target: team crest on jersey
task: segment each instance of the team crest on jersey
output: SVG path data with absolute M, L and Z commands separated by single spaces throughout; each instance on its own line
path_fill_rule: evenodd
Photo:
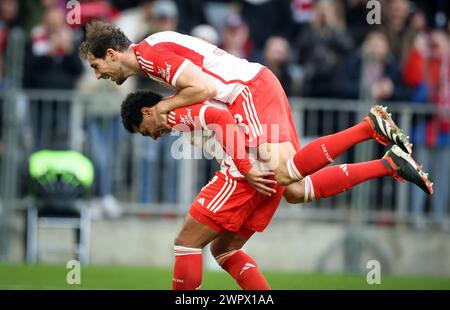
M 162 78 L 168 82 L 169 82 L 170 78 L 171 65 L 166 62 L 165 61 L 166 68 L 164 69 L 160 67 L 158 67 L 158 73 Z

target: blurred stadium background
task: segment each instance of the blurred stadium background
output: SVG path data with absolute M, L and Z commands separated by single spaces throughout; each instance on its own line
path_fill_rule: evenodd
M 151 289 L 169 289 L 173 259 L 173 241 L 194 196 L 218 168 L 213 161 L 204 159 L 176 160 L 170 156 L 171 144 L 178 137 L 166 137 L 156 141 L 126 134 L 121 125 L 119 114 L 121 98 L 136 88 L 149 88 L 166 95 L 171 94 L 146 79 L 130 79 L 119 88 L 109 81 L 96 81 L 90 68 L 79 60 L 77 48 L 83 37 L 83 24 L 94 18 L 115 22 L 134 43 L 156 31 L 175 30 L 201 37 L 238 56 L 265 64 L 279 77 L 289 97 L 302 145 L 314 138 L 347 128 L 363 117 L 374 102 L 382 102 L 392 111 L 396 121 L 413 139 L 415 156 L 431 174 L 436 192 L 430 199 L 416 188 L 387 178 L 366 183 L 345 194 L 308 205 L 281 205 L 270 227 L 249 242 L 246 249 L 260 265 L 275 289 L 366 289 L 367 261 L 376 259 L 381 263 L 382 283 L 378 289 L 450 289 L 450 92 L 450 22 L 450 2 L 443 0 L 381 0 L 381 25 L 368 25 L 366 0 L 249 0 L 245 1 L 169 0 L 81 0 L 81 24 L 68 24 L 66 0 L 0 0 L 0 289 L 69 288 L 65 281 L 67 260 L 75 258 L 82 262 L 82 288 Z M 206 254 L 204 289 L 238 288 L 225 273 L 219 271 L 210 254 Z M 375 143 L 367 142 L 353 149 L 334 164 L 379 158 L 386 150 Z M 187 150 L 197 159 L 201 150 Z M 48 167 L 54 173 L 46 173 L 42 167 Z

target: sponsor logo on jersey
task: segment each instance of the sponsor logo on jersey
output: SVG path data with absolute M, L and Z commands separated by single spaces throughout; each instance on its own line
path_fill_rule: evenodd
M 185 125 L 194 125 L 194 120 L 192 116 L 192 109 L 188 108 L 186 108 L 187 115 L 181 115 L 180 113 L 180 123 L 184 124 Z
M 166 68 L 164 69 L 160 67 L 158 67 L 158 73 L 162 78 L 168 82 L 170 81 L 171 65 L 166 62 L 165 61 Z
M 330 163 L 334 161 L 329 154 L 328 150 L 327 149 L 325 144 L 322 144 L 321 146 L 325 156 Z
M 204 206 L 205 198 L 202 197 L 202 198 L 197 199 L 197 201 L 200 205 Z

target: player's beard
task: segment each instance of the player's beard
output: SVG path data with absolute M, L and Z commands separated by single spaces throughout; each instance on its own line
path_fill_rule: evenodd
M 117 77 L 117 79 L 115 81 L 116 84 L 119 85 L 123 84 L 125 82 L 126 78 L 122 77 Z
M 116 78 L 115 81 L 116 84 L 119 85 L 123 84 L 126 80 L 127 78 L 123 72 L 123 70 L 120 70 L 118 73 Z

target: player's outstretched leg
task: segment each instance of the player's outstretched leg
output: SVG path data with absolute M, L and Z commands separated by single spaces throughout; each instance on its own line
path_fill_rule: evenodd
M 428 177 L 428 173 L 424 172 L 421 165 L 416 162 L 411 155 L 405 152 L 397 146 L 395 145 L 384 155 L 383 159 L 389 162 L 392 168 L 395 172 L 393 175 L 394 178 L 402 182 L 408 181 L 415 184 L 422 189 L 425 193 L 429 194 L 433 194 L 433 184 Z
M 405 135 L 403 131 L 396 126 L 386 108 L 378 105 L 372 107 L 368 115 L 358 124 L 343 131 L 316 139 L 297 152 L 294 156 L 287 160 L 286 166 L 287 166 L 286 174 L 281 176 L 276 174 L 277 181 L 281 184 L 286 185 L 299 180 L 321 169 L 331 163 L 340 155 L 354 145 L 370 139 L 374 139 L 383 144 L 392 143 L 397 145 L 407 153 L 411 153 L 411 145 L 409 142 L 409 137 Z
M 356 185 L 368 180 L 380 177 L 391 176 L 400 181 L 408 181 L 415 184 L 428 194 L 433 194 L 432 184 L 428 178 L 428 174 L 423 171 L 421 166 L 416 163 L 411 155 L 401 150 L 398 146 L 394 145 L 384 156 L 382 159 L 352 164 L 346 164 L 338 165 L 322 169 L 318 171 L 298 182 L 288 186 L 285 193 L 285 197 L 289 203 L 300 203 L 312 201 L 336 195 L 349 190 Z
M 409 136 L 406 135 L 403 130 L 398 127 L 391 118 L 391 114 L 387 112 L 387 108 L 380 105 L 376 105 L 371 108 L 367 118 L 369 118 L 373 127 L 374 133 L 375 131 L 374 137 L 378 142 L 384 145 L 390 143 L 394 144 L 398 146 L 405 152 L 412 155 L 412 145 L 409 140 Z

